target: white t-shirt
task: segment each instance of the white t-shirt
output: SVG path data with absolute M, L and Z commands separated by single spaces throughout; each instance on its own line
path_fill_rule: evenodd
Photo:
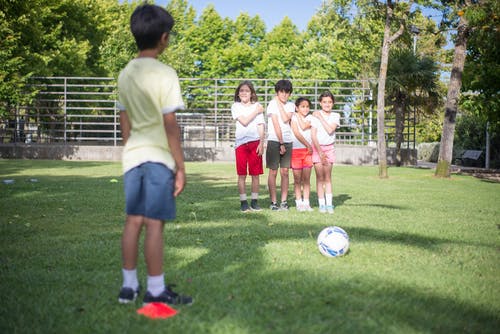
M 118 106 L 121 111 L 126 111 L 131 127 L 130 136 L 123 150 L 122 162 L 124 173 L 145 162 L 157 162 L 163 164 L 175 171 L 175 162 L 171 153 L 164 127 L 163 115 L 169 113 L 184 109 L 184 104 L 181 93 L 180 85 L 176 71 L 169 66 L 162 63 L 154 58 L 145 58 L 132 59 L 121 72 L 118 78 Z
M 268 105 L 267 109 L 268 125 L 268 138 L 267 136 L 268 141 L 279 141 L 274 128 L 271 115 L 275 113 L 278 117 L 279 124 L 281 129 L 284 144 L 285 143 L 290 143 L 293 141 L 293 137 L 291 128 L 290 123 L 284 123 L 281 116 L 277 102 L 273 99 Z M 289 113 L 295 113 L 295 105 L 291 102 L 287 102 L 284 106 L 285 111 Z
M 329 145 L 335 143 L 335 131 L 331 135 L 327 133 L 320 120 L 313 116 L 311 122 L 312 127 L 317 128 L 317 138 L 320 145 Z M 336 123 L 338 128 L 340 125 L 340 114 L 335 112 L 331 112 L 327 114 L 320 110 L 322 116 L 328 124 Z
M 232 118 L 236 121 L 235 144 L 235 148 L 243 144 L 260 139 L 258 128 L 258 124 L 265 124 L 264 117 L 262 113 L 258 114 L 246 127 L 237 120 L 240 116 L 249 114 L 255 111 L 259 103 L 254 103 L 249 105 L 245 105 L 239 102 L 237 102 L 232 105 L 231 110 Z
M 291 123 L 292 122 L 296 123 L 300 134 L 302 135 L 307 142 L 312 143 L 311 136 L 311 128 L 304 130 L 300 127 L 300 122 L 299 124 L 297 113 L 295 113 L 292 117 Z M 292 130 L 293 140 L 293 148 L 305 148 L 306 146 L 300 141 L 296 138 Z M 314 117 L 310 114 L 305 117 L 305 120 L 311 123 L 311 119 Z

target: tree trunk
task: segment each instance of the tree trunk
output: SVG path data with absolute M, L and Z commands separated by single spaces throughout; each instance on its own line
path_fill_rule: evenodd
M 448 88 L 442 134 L 440 145 L 439 155 L 437 167 L 435 172 L 435 176 L 440 177 L 449 177 L 453 151 L 453 144 L 456 118 L 458 106 L 458 102 L 462 81 L 462 75 L 464 67 L 466 54 L 466 47 L 468 31 L 468 26 L 467 21 L 462 14 L 459 21 L 457 37 L 455 44 L 453 66 L 449 83 Z
M 402 161 L 401 148 L 403 140 L 405 114 L 406 106 L 406 95 L 400 92 L 396 99 L 395 106 L 395 131 L 396 153 L 396 166 L 400 167 L 402 165 Z
M 377 107 L 377 147 L 378 153 L 379 175 L 380 178 L 388 178 L 387 167 L 387 155 L 386 150 L 385 127 L 385 90 L 387 74 L 390 43 L 390 23 L 392 15 L 392 8 L 389 0 L 386 7 L 387 9 L 382 50 L 378 82 Z

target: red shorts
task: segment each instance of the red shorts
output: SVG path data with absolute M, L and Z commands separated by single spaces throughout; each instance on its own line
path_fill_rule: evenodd
M 312 168 L 313 165 L 312 160 L 312 154 L 309 153 L 307 148 L 295 148 L 292 150 L 291 167 L 293 169 L 297 169 Z
M 257 155 L 257 149 L 260 141 L 258 140 L 242 144 L 235 149 L 236 159 L 236 165 L 237 175 L 259 175 L 263 174 L 263 163 L 262 156 Z
M 320 147 L 322 151 L 325 155 L 329 163 L 334 164 L 336 159 L 335 151 L 333 143 L 329 145 L 320 145 Z M 316 150 L 314 145 L 313 147 L 313 151 L 312 158 L 313 163 L 321 163 L 321 159 L 319 154 Z

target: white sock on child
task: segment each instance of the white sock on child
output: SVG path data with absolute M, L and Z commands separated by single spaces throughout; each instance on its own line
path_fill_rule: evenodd
M 258 197 L 259 193 L 256 193 L 252 192 L 251 195 L 251 199 L 258 199 Z
M 164 275 L 162 273 L 161 275 L 155 276 L 149 276 L 148 274 L 147 281 L 147 291 L 148 291 L 155 297 L 159 296 L 165 289 L 164 279 Z
M 122 268 L 123 279 L 123 283 L 122 287 L 126 287 L 131 288 L 135 290 L 137 290 L 138 286 L 137 271 L 136 269 L 130 270 L 124 269 Z
M 319 199 L 318 200 L 319 206 L 322 207 L 320 206 L 325 206 L 325 199 L 323 198 Z
M 326 205 L 329 206 L 333 205 L 332 198 L 333 197 L 332 194 L 325 194 L 326 201 Z
M 247 195 L 245 194 L 240 194 L 240 201 L 246 201 L 247 199 Z

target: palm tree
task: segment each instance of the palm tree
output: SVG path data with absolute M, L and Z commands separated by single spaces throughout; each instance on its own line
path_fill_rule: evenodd
M 434 60 L 428 57 L 417 57 L 411 50 L 403 49 L 392 52 L 391 59 L 388 68 L 386 87 L 386 94 L 387 104 L 392 106 L 395 117 L 396 166 L 401 166 L 401 147 L 403 140 L 405 121 L 405 115 L 411 105 L 416 109 L 427 110 L 435 108 L 439 100 L 438 85 L 439 76 L 438 67 Z

